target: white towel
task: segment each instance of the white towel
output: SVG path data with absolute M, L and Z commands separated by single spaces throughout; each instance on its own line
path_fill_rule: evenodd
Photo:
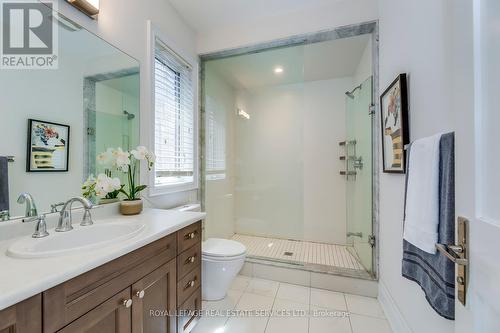
M 439 209 L 439 157 L 440 141 L 442 134 L 438 134 L 433 136 L 414 141 L 411 145 L 408 168 L 408 179 L 406 193 L 406 213 L 404 227 L 404 239 L 423 251 L 433 254 L 436 252 L 435 245 L 438 241 Z

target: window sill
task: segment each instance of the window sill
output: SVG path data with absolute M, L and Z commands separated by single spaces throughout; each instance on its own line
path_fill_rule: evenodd
M 188 184 L 173 185 L 155 186 L 151 186 L 149 189 L 149 193 L 148 193 L 150 197 L 155 197 L 164 195 L 168 195 L 178 193 L 190 191 L 198 190 L 198 186 L 196 184 L 190 183 Z

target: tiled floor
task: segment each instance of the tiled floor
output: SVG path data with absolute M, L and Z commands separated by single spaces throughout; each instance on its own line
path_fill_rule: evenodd
M 277 282 L 269 280 L 251 278 L 240 275 L 235 279 L 225 299 L 213 302 L 203 302 L 203 310 L 209 311 L 215 316 L 206 316 L 200 320 L 192 333 L 321 333 L 325 332 L 344 333 L 390 333 L 391 330 L 378 301 L 374 298 L 353 295 Z M 263 313 L 259 312 L 260 316 L 238 316 L 234 313 L 227 313 L 231 310 L 265 310 L 270 313 Z M 279 316 L 281 310 L 296 312 L 298 316 Z M 329 316 L 321 316 L 320 313 L 329 313 Z
M 272 259 L 287 262 L 300 263 L 306 265 L 310 265 L 330 267 L 335 267 L 344 270 L 348 270 L 365 273 L 366 271 L 357 258 L 348 251 L 347 246 L 303 241 L 298 241 L 236 234 L 231 238 L 242 243 L 247 247 L 248 256 L 260 259 Z

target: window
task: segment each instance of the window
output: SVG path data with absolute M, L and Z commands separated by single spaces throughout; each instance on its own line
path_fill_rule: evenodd
M 154 142 L 156 160 L 154 174 L 154 188 L 166 188 L 196 185 L 195 126 L 194 95 L 193 86 L 192 67 L 160 41 L 155 39 L 154 72 L 155 131 Z
M 216 101 L 207 95 L 206 100 L 206 164 L 207 180 L 211 180 L 224 179 L 226 170 L 226 141 L 225 118 L 224 120 L 225 111 L 221 106 L 216 103 Z

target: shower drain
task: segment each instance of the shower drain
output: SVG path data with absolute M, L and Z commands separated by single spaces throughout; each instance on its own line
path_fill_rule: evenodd
M 287 251 L 283 253 L 285 254 L 283 255 L 288 256 L 293 256 L 293 252 L 289 252 Z

